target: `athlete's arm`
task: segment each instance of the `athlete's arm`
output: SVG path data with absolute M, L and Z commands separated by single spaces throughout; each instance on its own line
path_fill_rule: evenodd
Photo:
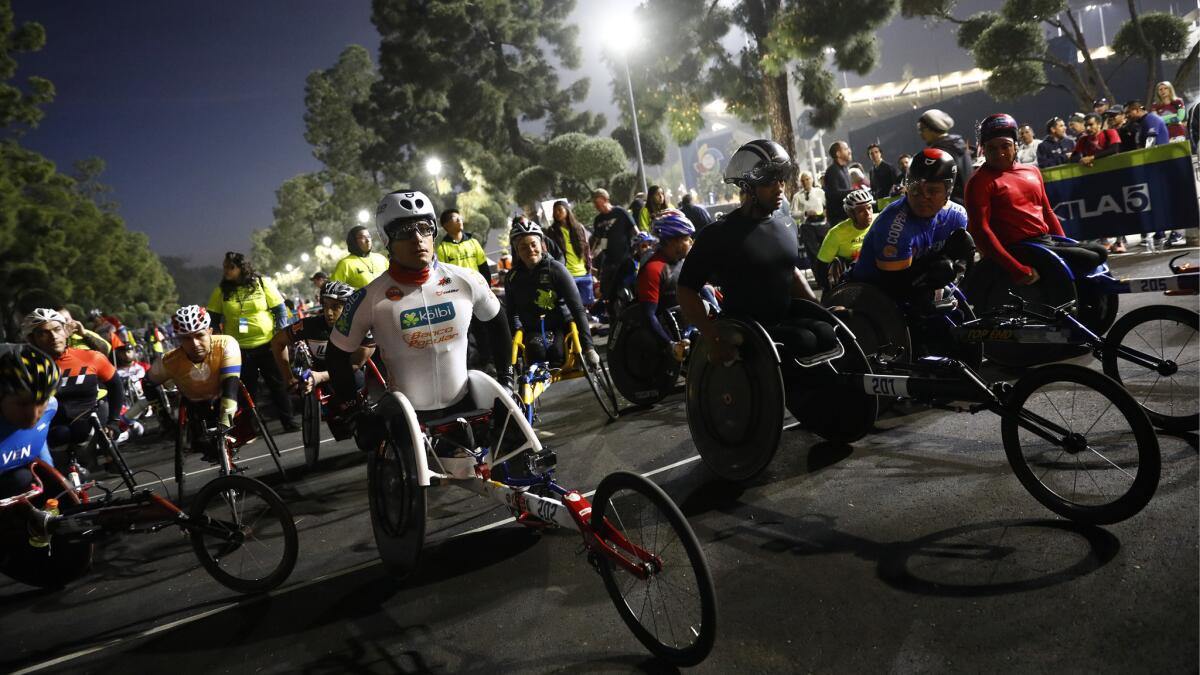
M 793 267 L 792 293 L 792 297 L 817 302 L 815 294 L 809 285 L 803 272 L 798 268 Z
M 277 369 L 278 369 L 284 381 L 289 387 L 294 386 L 295 382 L 291 370 L 289 348 L 292 342 L 291 335 L 292 332 L 290 328 L 278 332 L 271 338 L 270 345 Z
M 993 230 L 990 219 L 991 215 L 992 183 L 981 179 L 968 182 L 967 188 L 968 230 L 981 254 L 981 257 L 994 259 L 1009 275 L 1011 279 L 1015 281 L 1028 278 L 1033 270 L 1015 259 L 1006 249 Z
M 662 261 L 657 260 L 646 264 L 638 274 L 637 283 L 637 298 L 649 325 L 656 336 L 664 342 L 671 343 L 672 340 L 659 321 L 657 315 L 663 271 L 665 265 Z
M 593 349 L 588 319 L 576 284 L 565 268 L 560 265 L 550 265 L 551 282 L 557 294 L 565 303 L 577 328 L 581 343 L 581 347 L 585 351 Z
M 839 235 L 838 228 L 836 225 L 826 233 L 818 252 L 817 258 L 819 262 L 827 264 L 832 263 L 838 252 L 839 246 Z

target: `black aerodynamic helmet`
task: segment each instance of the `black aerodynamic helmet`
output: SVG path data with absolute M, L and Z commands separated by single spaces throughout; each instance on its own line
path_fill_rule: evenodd
M 796 170 L 796 166 L 783 146 L 768 139 L 757 139 L 741 146 L 730 159 L 726 166 L 724 174 L 724 182 L 745 188 L 781 180 L 790 180 Z
M 948 183 L 948 188 L 952 186 L 957 174 L 957 166 L 953 157 L 945 151 L 935 148 L 925 148 L 911 158 L 905 181 L 906 184 L 923 181 L 944 181 Z

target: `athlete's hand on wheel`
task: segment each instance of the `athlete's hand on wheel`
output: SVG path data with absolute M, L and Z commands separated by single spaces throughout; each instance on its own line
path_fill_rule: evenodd
M 590 368 L 597 369 L 601 366 L 601 361 L 599 356 L 595 349 L 588 349 L 584 354 L 585 361 Z
M 1029 274 L 1022 278 L 1018 281 L 1018 285 L 1032 285 L 1040 280 L 1040 276 L 1035 269 L 1031 269 Z
M 690 340 L 686 339 L 671 343 L 672 355 L 676 361 L 682 363 L 685 359 L 690 346 Z

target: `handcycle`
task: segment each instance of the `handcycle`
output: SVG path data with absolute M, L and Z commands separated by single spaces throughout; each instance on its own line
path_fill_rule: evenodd
M 619 414 L 615 390 L 607 368 L 602 361 L 597 369 L 590 366 L 584 357 L 577 325 L 573 320 L 566 320 L 563 339 L 564 361 L 559 367 L 547 361 L 530 361 L 525 342 L 525 331 L 519 322 L 513 337 L 512 361 L 517 381 L 518 395 L 524 407 L 527 421 L 532 424 L 534 420 L 536 402 L 551 384 L 570 379 L 584 377 L 608 419 L 615 420 Z M 548 346 L 544 314 L 539 321 L 542 344 Z
M 707 560 L 684 516 L 660 487 L 635 473 L 617 472 L 602 479 L 592 500 L 554 481 L 555 453 L 541 445 L 513 395 L 481 371 L 469 371 L 469 397 L 476 409 L 443 418 L 420 420 L 404 394 L 390 391 L 378 403 L 366 405 L 356 420 L 356 439 L 368 454 L 368 487 L 371 521 L 380 556 L 389 568 L 404 575 L 416 567 L 425 539 L 427 489 L 434 485 L 455 484 L 491 498 L 510 509 L 518 524 L 535 529 L 572 528 L 580 532 L 589 563 L 599 574 L 619 614 L 638 640 L 657 656 L 677 666 L 695 665 L 711 651 L 716 632 L 716 600 Z
M 662 400 L 675 389 L 684 365 L 673 356 L 669 345 L 664 345 L 652 330 L 641 306 L 627 307 L 613 324 L 606 355 L 607 365 L 615 389 L 628 400 L 638 406 L 650 406 Z M 658 312 L 659 322 L 674 343 L 684 338 L 677 315 L 678 308 Z
M 82 482 L 73 451 L 67 461 L 68 476 L 39 459 L 29 465 L 33 482 L 27 491 L 0 499 L 0 571 L 23 583 L 45 588 L 59 588 L 89 571 L 95 543 L 127 533 L 153 533 L 174 525 L 190 538 L 194 554 L 207 572 L 218 582 L 236 592 L 249 594 L 266 592 L 285 582 L 294 567 L 298 553 L 298 538 L 292 516 L 283 501 L 267 486 L 246 476 L 222 475 L 203 486 L 187 510 L 138 483 L 116 444 L 109 441 L 94 410 L 90 420 L 94 436 L 117 470 L 128 497 L 116 497 L 116 491 L 92 481 Z M 44 509 L 49 497 L 59 500 L 58 515 Z M 47 545 L 35 547 L 28 540 L 32 534 L 48 539 Z
M 813 303 L 803 303 L 809 316 L 832 324 L 839 343 L 834 351 L 797 359 L 756 322 L 727 317 L 717 320 L 723 341 L 738 345 L 739 358 L 728 365 L 709 363 L 709 340 L 701 340 L 694 355 L 687 386 L 687 415 L 690 432 L 705 464 L 724 480 L 745 481 L 767 467 L 779 445 L 785 406 L 804 428 L 828 440 L 849 443 L 864 437 L 874 426 L 880 399 L 907 399 L 960 412 L 991 412 L 1001 417 L 1001 435 L 1006 457 L 1022 485 L 1043 505 L 1067 519 L 1086 524 L 1110 524 L 1132 517 L 1148 503 L 1157 488 L 1161 463 L 1157 438 L 1145 413 L 1124 388 L 1101 373 L 1071 364 L 1054 364 L 1030 370 L 1014 383 L 984 381 L 971 367 L 955 359 L 934 356 L 908 360 L 891 355 L 884 348 L 868 359 L 850 330 L 836 315 Z M 951 406 L 954 400 L 971 404 L 965 408 Z
M 210 430 L 198 426 L 190 417 L 187 402 L 181 401 L 177 411 L 177 432 L 174 445 L 174 470 L 178 502 L 183 504 L 185 496 L 185 485 L 188 475 L 185 471 L 186 450 L 194 448 L 196 440 L 208 440 L 216 452 L 220 475 L 231 475 L 242 470 L 236 463 L 235 456 L 238 448 L 255 440 L 256 436 L 245 437 L 250 431 L 246 426 L 252 423 L 258 436 L 262 437 L 281 479 L 286 480 L 286 474 L 281 463 L 281 452 L 258 412 L 253 399 L 243 383 L 239 381 L 239 385 L 242 403 L 235 418 L 234 437 L 230 442 L 213 444 Z M 246 422 L 248 413 L 250 422 Z
M 301 427 L 306 466 L 310 471 L 318 465 L 321 440 L 321 420 L 329 421 L 326 411 L 333 394 L 318 384 L 307 393 L 300 392 L 303 400 Z M 307 344 L 302 340 L 293 345 L 292 369 L 298 380 L 304 382 L 312 377 L 313 359 Z M 382 390 L 386 390 L 387 382 L 374 362 L 368 358 L 362 367 L 370 372 L 373 380 Z M 331 427 L 336 440 L 345 440 L 340 431 Z M 370 383 L 364 383 L 363 394 L 367 389 Z

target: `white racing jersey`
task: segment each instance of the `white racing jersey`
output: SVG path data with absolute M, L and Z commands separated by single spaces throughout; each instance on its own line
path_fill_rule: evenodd
M 472 316 L 484 322 L 495 318 L 501 305 L 478 271 L 435 262 L 426 282 L 420 286 L 398 282 L 390 272 L 382 274 L 350 297 L 341 316 L 330 335 L 330 341 L 341 350 L 352 353 L 361 343 L 368 331 L 372 331 L 388 371 L 389 388 L 404 394 L 417 411 L 441 409 L 458 402 L 468 391 L 467 360 L 467 335 Z

